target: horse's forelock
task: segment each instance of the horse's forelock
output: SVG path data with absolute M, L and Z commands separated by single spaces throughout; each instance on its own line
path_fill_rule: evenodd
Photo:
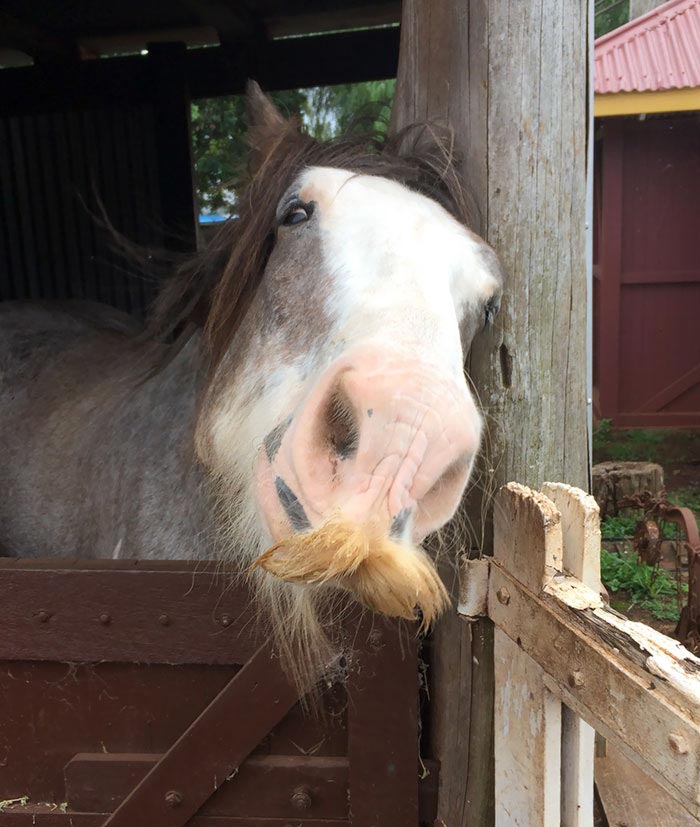
M 261 282 L 274 241 L 277 207 L 281 198 L 305 168 L 316 166 L 342 168 L 362 174 L 381 176 L 398 182 L 437 201 L 465 225 L 471 220 L 468 198 L 458 176 L 449 137 L 429 126 L 414 126 L 389 139 L 379 136 L 352 137 L 321 143 L 301 133 L 293 121 L 287 121 L 274 140 L 266 139 L 264 156 L 256 152 L 254 131 L 250 136 L 255 164 L 238 200 L 238 216 L 224 223 L 204 249 L 187 260 L 161 291 L 154 305 L 148 332 L 155 337 L 167 336 L 180 328 L 191 331 L 193 323 L 204 328 L 204 340 L 212 367 L 217 365 L 240 326 Z

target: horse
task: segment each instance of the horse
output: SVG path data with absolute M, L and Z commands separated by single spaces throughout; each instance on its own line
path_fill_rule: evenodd
M 248 179 L 237 200 L 237 217 L 226 222 L 206 248 L 179 264 L 159 293 L 145 326 L 112 308 L 84 302 L 0 304 L 0 554 L 14 556 L 185 558 L 226 560 L 250 579 L 256 600 L 287 660 L 328 658 L 328 608 L 348 596 L 373 611 L 432 623 L 448 603 L 447 594 L 422 541 L 452 518 L 460 502 L 480 446 L 482 419 L 464 371 L 464 356 L 477 330 L 491 322 L 500 304 L 504 278 L 495 251 L 467 227 L 467 200 L 448 152 L 425 149 L 425 129 L 383 141 L 356 137 L 321 143 L 304 134 L 295 120 L 285 118 L 256 84 L 247 91 L 250 155 Z

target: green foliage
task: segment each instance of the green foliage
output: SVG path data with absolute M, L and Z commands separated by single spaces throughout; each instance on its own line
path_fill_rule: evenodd
M 678 489 L 669 494 L 669 500 L 676 505 L 689 508 L 695 512 L 700 514 L 700 484 L 694 484 L 684 488 Z
M 629 21 L 630 5 L 629 0 L 595 0 L 595 36 L 596 38 L 620 26 Z
M 628 607 L 637 606 L 647 610 L 658 620 L 679 620 L 678 601 L 678 593 L 687 593 L 687 585 L 677 583 L 667 571 L 657 568 L 652 568 L 632 557 L 612 553 L 602 548 L 601 553 L 601 575 L 603 583 L 610 593 L 624 591 L 629 594 L 631 602 Z
M 595 424 L 593 431 L 593 449 L 594 461 L 637 461 L 658 462 L 664 459 L 664 444 L 668 437 L 669 431 L 648 429 L 612 429 L 611 419 L 602 419 Z
M 244 170 L 247 154 L 245 135 L 245 102 L 242 96 L 198 100 L 193 104 L 191 112 L 193 150 L 200 207 L 208 212 L 231 213 L 235 204 L 235 184 Z M 271 97 L 279 109 L 287 116 L 298 116 L 310 134 L 320 140 L 327 140 L 342 134 L 355 126 L 365 131 L 385 132 L 394 91 L 395 80 L 380 81 L 273 93 Z
M 615 539 L 623 537 L 631 537 L 634 533 L 639 519 L 638 517 L 616 516 L 610 516 L 601 521 L 601 533 L 603 539 Z
M 191 106 L 192 142 L 200 207 L 210 212 L 230 211 L 235 202 L 234 185 L 243 172 L 247 155 L 247 147 L 245 139 L 245 101 L 242 95 L 198 100 Z M 280 110 L 287 115 L 300 115 L 306 104 L 306 96 L 300 89 L 272 94 L 272 98 Z

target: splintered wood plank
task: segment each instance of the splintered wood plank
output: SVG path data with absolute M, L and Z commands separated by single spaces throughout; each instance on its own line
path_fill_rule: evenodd
M 608 748 L 606 757 L 595 759 L 595 775 L 599 796 L 610 827 L 699 827 L 700 821 L 688 813 L 648 776 L 611 744 Z
M 539 595 L 530 592 L 495 561 L 491 568 L 489 594 L 489 614 L 495 624 L 546 670 L 545 684 L 567 705 L 607 738 L 611 739 L 686 808 L 697 816 L 700 798 L 700 662 L 678 644 L 641 624 L 632 622 L 604 608 L 598 595 L 575 580 L 561 575 Z M 499 603 L 498 593 L 508 593 L 508 604 Z M 588 593 L 589 607 L 584 606 L 583 589 Z
M 600 592 L 600 549 L 601 543 L 599 509 L 595 499 L 581 490 L 562 483 L 544 483 L 541 492 L 553 501 L 561 516 L 563 544 L 563 568 L 591 589 Z M 562 711 L 562 777 L 561 781 L 562 803 L 561 827 L 593 827 L 594 820 L 593 805 L 595 730 L 572 710 L 565 706 Z
M 545 675 L 539 665 L 522 650 L 519 639 L 497 629 L 494 642 L 496 691 L 495 706 L 495 827 L 548 827 L 560 823 L 561 702 L 544 684 Z M 495 498 L 494 559 L 511 571 L 516 571 L 533 591 L 539 592 L 562 566 L 562 538 L 559 514 L 547 497 L 511 482 Z M 504 585 L 488 598 L 507 608 L 512 598 L 508 588 Z

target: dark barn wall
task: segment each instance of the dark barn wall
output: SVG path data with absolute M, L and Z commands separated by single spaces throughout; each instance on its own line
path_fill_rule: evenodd
M 142 313 L 152 296 L 155 285 L 115 253 L 114 243 L 97 220 L 99 198 L 114 226 L 129 239 L 144 246 L 161 244 L 161 211 L 152 106 L 144 104 L 1 117 L 0 121 L 0 300 L 88 299 L 107 303 L 129 312 Z
M 697 330 L 700 317 L 700 114 L 655 117 L 606 119 L 600 124 L 596 174 L 595 236 L 594 377 L 597 414 L 621 426 L 700 426 L 700 337 Z

